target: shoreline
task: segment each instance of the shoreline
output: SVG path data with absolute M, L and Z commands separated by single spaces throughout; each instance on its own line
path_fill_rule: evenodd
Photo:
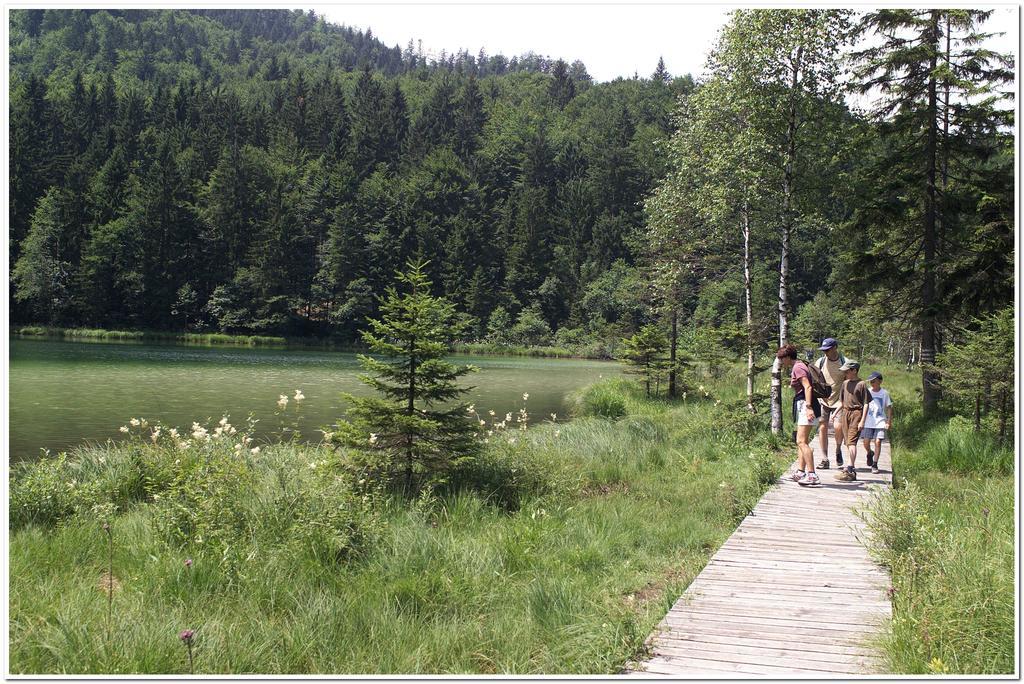
M 315 338 L 253 335 L 232 335 L 220 333 L 198 333 L 124 330 L 111 330 L 95 328 L 67 328 L 28 325 L 30 326 L 9 326 L 9 337 L 29 339 L 44 339 L 89 342 L 159 343 L 187 346 L 208 346 L 257 347 L 273 349 L 316 349 L 349 353 L 366 353 L 366 347 L 358 344 L 333 341 L 329 338 Z M 512 356 L 607 361 L 613 361 L 612 356 L 581 353 L 575 350 L 554 346 L 506 346 L 488 342 L 455 343 L 452 347 L 451 353 L 473 356 Z

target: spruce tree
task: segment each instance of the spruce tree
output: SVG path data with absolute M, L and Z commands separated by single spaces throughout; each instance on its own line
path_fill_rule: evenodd
M 665 371 L 665 355 L 668 350 L 668 341 L 663 330 L 658 325 L 648 324 L 632 336 L 622 340 L 622 349 L 619 359 L 628 365 L 626 372 L 640 376 L 645 388 L 646 396 L 651 397 L 651 383 Z
M 373 472 L 401 484 L 408 495 L 423 483 L 441 480 L 448 471 L 472 458 L 476 450 L 475 427 L 466 417 L 466 404 L 457 401 L 471 389 L 457 385 L 458 379 L 476 370 L 473 366 L 457 366 L 445 360 L 450 344 L 462 333 L 460 318 L 450 301 L 430 295 L 431 282 L 425 274 L 426 263 L 418 260 L 407 262 L 407 271 L 396 274 L 403 293 L 390 286 L 380 303 L 380 318 L 368 320 L 370 328 L 361 332 L 362 340 L 378 358 L 360 354 L 360 364 L 365 372 L 359 379 L 382 396 L 368 397 L 345 395 L 351 405 L 347 420 L 340 422 L 338 435 L 342 443 L 359 451 L 361 462 Z
M 1013 79 L 1012 60 L 980 46 L 988 36 L 977 28 L 991 15 L 991 11 L 922 9 L 886 9 L 864 15 L 859 30 L 881 38 L 876 44 L 855 54 L 859 66 L 855 73 L 857 91 L 880 93 L 873 112 L 883 135 L 869 165 L 869 182 L 883 191 L 873 193 L 853 222 L 873 233 L 872 263 L 854 258 L 851 270 L 873 279 L 876 274 L 894 285 L 895 298 L 903 304 L 903 315 L 917 322 L 920 327 L 923 405 L 926 414 L 936 413 L 941 392 L 934 364 L 941 347 L 941 329 L 946 322 L 943 292 L 954 301 L 957 288 L 945 286 L 949 262 L 963 241 L 950 234 L 953 225 L 952 194 L 946 184 L 951 159 L 960 182 L 978 185 L 975 175 L 991 153 L 995 133 L 1012 115 L 999 88 Z M 973 238 L 971 229 L 962 237 Z M 980 185 L 991 186 L 984 177 Z

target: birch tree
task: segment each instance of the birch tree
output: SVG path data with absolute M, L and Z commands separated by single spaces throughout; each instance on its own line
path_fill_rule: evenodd
M 789 342 L 791 249 L 794 228 L 804 223 L 811 224 L 810 215 L 816 212 L 808 197 L 820 189 L 812 179 L 820 172 L 818 166 L 831 160 L 831 155 L 823 154 L 821 148 L 828 140 L 821 126 L 834 117 L 836 103 L 840 96 L 840 51 L 849 34 L 849 12 L 844 10 L 771 10 L 736 10 L 722 33 L 709 61 L 713 74 L 724 81 L 749 112 L 749 120 L 765 143 L 766 161 L 775 172 L 764 177 L 766 184 L 758 191 L 776 194 L 778 208 L 779 279 L 777 307 L 779 345 Z M 778 435 L 782 426 L 781 393 L 781 367 L 777 360 L 772 369 L 771 389 L 772 431 Z

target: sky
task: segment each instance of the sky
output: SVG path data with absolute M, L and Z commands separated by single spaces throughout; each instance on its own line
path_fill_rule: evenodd
M 702 73 L 707 55 L 734 6 L 697 3 L 568 4 L 512 3 L 465 4 L 420 2 L 397 3 L 356 3 L 311 5 L 314 11 L 335 23 L 372 30 L 374 35 L 388 45 L 405 47 L 410 39 L 423 41 L 424 51 L 430 55 L 467 49 L 474 57 L 482 46 L 489 55 L 500 54 L 510 57 L 531 51 L 570 62 L 580 58 L 595 81 L 608 81 L 617 77 L 650 76 L 662 56 L 670 73 L 675 76 L 689 73 L 697 77 Z M 984 28 L 989 31 L 1007 31 L 1007 35 L 993 40 L 993 48 L 1018 55 L 1019 37 L 1018 5 L 999 7 Z

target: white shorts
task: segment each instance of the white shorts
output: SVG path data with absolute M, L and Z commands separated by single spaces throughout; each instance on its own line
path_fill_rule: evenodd
M 801 399 L 796 402 L 797 416 L 797 426 L 816 426 L 818 423 L 818 416 L 812 416 L 811 420 L 807 420 L 806 409 L 806 401 Z

